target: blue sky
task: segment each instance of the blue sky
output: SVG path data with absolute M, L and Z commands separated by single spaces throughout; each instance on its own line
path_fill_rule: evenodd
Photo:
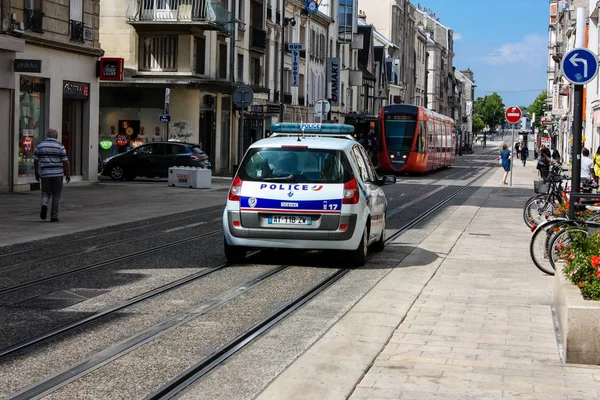
M 444 25 L 452 29 L 455 35 L 454 52 L 455 52 L 454 65 L 459 71 L 468 68 L 473 69 L 476 86 L 475 96 L 479 97 L 496 91 L 504 100 L 505 105 L 530 105 L 540 92 L 546 88 L 547 75 L 549 4 L 547 0 L 410 0 L 414 4 L 432 10 Z

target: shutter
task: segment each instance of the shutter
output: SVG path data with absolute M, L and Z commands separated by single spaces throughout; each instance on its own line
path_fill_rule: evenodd
M 83 22 L 83 0 L 70 0 L 70 20 L 81 22 Z

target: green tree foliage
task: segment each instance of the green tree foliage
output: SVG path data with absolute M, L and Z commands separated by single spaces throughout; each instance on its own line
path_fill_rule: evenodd
M 547 101 L 547 91 L 545 90 L 539 94 L 534 101 L 528 108 L 530 115 L 534 113 L 536 120 L 534 124 L 536 127 L 540 127 L 540 120 L 547 108 L 546 99 Z
M 474 113 L 472 126 L 473 132 L 478 132 L 482 131 L 485 127 L 486 125 L 478 114 L 475 114 Z
M 489 125 L 492 130 L 494 130 L 496 125 L 502 124 L 505 119 L 505 106 L 501 97 L 495 92 L 490 95 L 477 98 L 474 102 L 474 117 L 473 122 L 474 126 L 473 129 L 475 132 L 475 117 L 477 116 L 480 118 L 484 125 Z

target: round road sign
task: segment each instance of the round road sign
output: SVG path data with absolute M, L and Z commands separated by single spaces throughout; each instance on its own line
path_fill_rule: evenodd
M 314 109 L 315 114 L 320 115 L 324 115 L 329 113 L 331 109 L 331 106 L 329 101 L 325 99 L 320 99 L 315 102 Z
M 508 107 L 505 113 L 506 120 L 510 123 L 516 123 L 521 119 L 522 115 L 521 109 L 517 106 L 512 106 Z
M 245 109 L 251 105 L 253 101 L 253 92 L 251 88 L 247 85 L 243 85 L 236 88 L 233 94 L 233 100 L 237 107 L 242 108 L 240 109 Z

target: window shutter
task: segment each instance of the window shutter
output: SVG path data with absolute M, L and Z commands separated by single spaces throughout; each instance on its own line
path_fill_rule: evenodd
M 83 22 L 83 0 L 70 0 L 70 20 L 81 22 Z

